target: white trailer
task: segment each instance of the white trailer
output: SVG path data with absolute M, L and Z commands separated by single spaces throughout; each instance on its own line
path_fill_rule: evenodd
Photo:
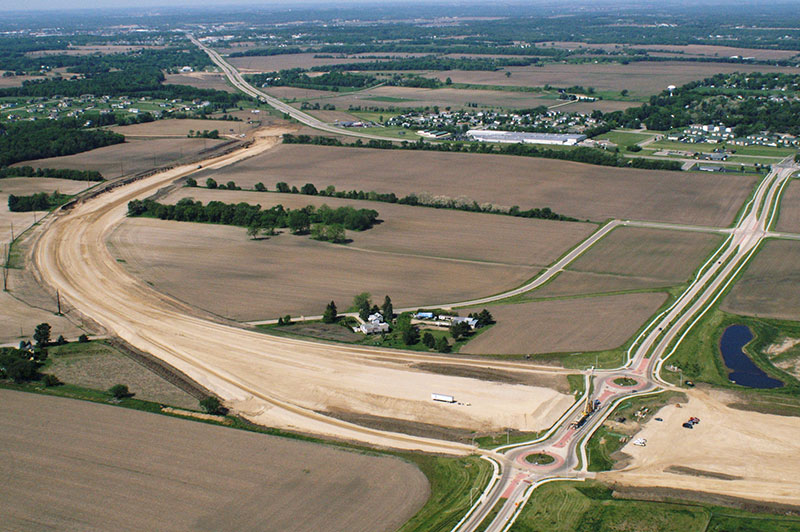
M 434 401 L 449 403 L 454 403 L 456 402 L 454 397 L 450 395 L 436 393 L 432 393 L 430 398 Z

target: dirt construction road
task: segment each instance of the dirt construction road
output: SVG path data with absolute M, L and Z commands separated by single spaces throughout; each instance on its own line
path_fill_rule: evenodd
M 157 292 L 130 275 L 113 259 L 105 244 L 108 235 L 125 217 L 128 201 L 148 195 L 198 167 L 179 167 L 103 194 L 53 218 L 38 243 L 33 257 L 44 280 L 80 311 L 136 347 L 157 356 L 220 395 L 235 410 L 260 423 L 385 446 L 460 454 L 470 451 L 470 446 L 367 429 L 320 415 L 316 411 L 336 409 L 479 430 L 498 430 L 508 427 L 524 430 L 539 430 L 551 425 L 572 402 L 571 396 L 546 388 L 497 383 L 416 371 L 391 359 L 389 352 L 373 349 L 319 344 L 298 340 L 272 337 L 211 321 L 183 304 Z M 221 166 L 270 148 L 279 137 L 259 140 L 253 147 L 209 161 L 204 166 Z M 433 403 L 429 396 L 433 392 L 448 393 L 471 406 Z

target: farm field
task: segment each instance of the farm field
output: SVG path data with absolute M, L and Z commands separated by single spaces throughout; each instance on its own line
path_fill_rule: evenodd
M 680 408 L 670 404 L 656 413 L 664 420 L 659 423 L 651 419 L 636 436 L 647 440 L 647 447 L 638 447 L 629 442 L 620 450 L 631 458 L 630 463 L 619 471 L 600 473 L 597 480 L 614 482 L 618 487 L 665 488 L 713 493 L 751 500 L 757 500 L 780 504 L 800 505 L 800 473 L 797 462 L 785 458 L 800 452 L 800 443 L 796 417 L 771 415 L 733 409 L 723 404 L 728 397 L 704 390 L 689 391 L 689 402 Z M 702 422 L 690 431 L 680 426 L 690 416 L 698 416 Z M 689 468 L 689 473 L 674 472 L 671 466 Z
M 45 322 L 50 324 L 52 328 L 51 336 L 55 339 L 60 335 L 73 339 L 84 332 L 64 317 L 56 316 L 54 312 L 32 306 L 17 298 L 14 289 L 14 283 L 10 281 L 11 292 L 0 291 L 0 345 L 6 344 L 16 346 L 24 339 L 31 339 L 36 325 Z
M 225 142 L 224 140 L 180 138 L 182 139 L 164 139 L 134 140 L 73 155 L 33 160 L 20 163 L 16 166 L 28 166 L 48 168 L 61 168 L 99 171 L 107 179 L 149 170 L 155 166 L 164 165 L 177 160 L 192 158 L 207 149 L 216 147 Z
M 85 388 L 104 391 L 119 383 L 126 384 L 136 399 L 161 403 L 172 406 L 194 410 L 198 409 L 198 400 L 181 389 L 162 378 L 102 340 L 96 340 L 89 343 L 71 343 L 60 346 L 53 346 L 48 349 L 49 353 L 48 365 L 44 371 L 57 377 L 63 382 Z
M 534 354 L 605 350 L 615 348 L 623 344 L 664 302 L 666 295 L 659 293 L 633 294 L 491 306 L 491 311 L 497 323 L 490 329 L 478 336 L 462 348 L 460 352 L 468 354 Z
M 110 129 L 127 137 L 168 137 L 172 136 L 186 138 L 190 131 L 199 132 L 206 130 L 210 131 L 216 129 L 220 135 L 236 135 L 250 131 L 256 126 L 243 121 L 191 119 L 166 119 L 150 122 L 121 126 L 115 126 Z M 261 115 L 251 115 L 256 119 Z
M 346 110 L 351 106 L 358 107 L 393 107 L 397 108 L 440 107 L 466 108 L 468 103 L 486 107 L 501 107 L 511 109 L 531 108 L 541 106 L 554 106 L 567 103 L 555 99 L 543 97 L 541 93 L 532 92 L 497 90 L 483 90 L 448 88 L 429 89 L 408 87 L 382 86 L 349 93 L 328 93 L 335 95 L 321 98 L 307 98 L 308 103 L 333 104 L 339 109 Z M 569 102 L 558 109 L 581 112 L 597 109 L 604 111 L 612 111 L 626 108 L 637 104 L 633 102 L 621 102 L 601 100 L 594 102 Z M 275 95 L 272 88 L 267 91 Z M 498 81 L 497 85 L 505 84 Z
M 800 272 L 797 267 L 800 257 L 800 242 L 784 240 L 767 240 L 745 269 L 743 273 L 720 305 L 722 310 L 737 314 L 791 320 L 796 321 L 800 320 Z
M 692 274 L 722 241 L 722 236 L 709 234 L 633 227 L 622 227 L 614 230 L 582 255 L 554 280 L 540 289 L 529 293 L 528 297 L 547 297 L 673 286 L 687 281 Z
M 122 408 L 0 389 L 5 414 L 0 421 L 2 447 L 15 459 L 3 461 L 4 493 L 0 503 L 5 528 L 30 530 L 67 529 L 78 523 L 81 530 L 120 529 L 194 531 L 250 530 L 263 527 L 267 521 L 274 530 L 394 531 L 407 520 L 426 502 L 430 488 L 424 475 L 412 465 L 397 459 L 372 456 L 304 442 L 241 431 Z
M 780 211 L 778 220 L 775 229 L 780 231 L 800 233 L 800 181 L 793 179 L 786 187 L 782 195 L 780 203 Z
M 192 72 L 190 73 L 185 73 L 165 74 L 165 84 L 172 84 L 192 86 L 196 88 L 220 90 L 232 93 L 238 92 L 232 85 L 228 83 L 224 75 L 220 73 L 202 72 Z
M 109 239 L 112 253 L 131 272 L 159 290 L 188 303 L 233 319 L 247 321 L 290 315 L 320 315 L 328 302 L 334 299 L 341 308 L 348 307 L 354 296 L 366 290 L 377 298 L 389 293 L 397 307 L 457 301 L 481 295 L 490 295 L 521 284 L 539 271 L 538 267 L 454 260 L 395 252 L 359 249 L 358 244 L 340 245 L 315 241 L 306 236 L 283 234 L 263 240 L 250 240 L 243 228 L 151 219 L 131 219 L 122 224 Z
M 752 57 L 759 60 L 772 60 L 787 59 L 797 55 L 797 51 L 769 49 L 745 48 L 711 45 L 679 45 L 657 44 L 650 45 L 632 44 L 626 44 L 625 47 L 634 50 L 640 49 L 649 50 L 655 55 L 654 50 L 678 53 L 684 56 L 713 57 L 718 56 L 724 58 L 736 55 L 746 57 Z M 623 45 L 615 43 L 589 43 L 579 42 L 558 41 L 539 43 L 540 47 L 551 47 L 572 49 L 589 48 L 599 48 L 608 51 L 623 49 Z
M 262 155 L 231 165 L 222 172 L 203 170 L 195 176 L 200 183 L 210 176 L 223 183 L 231 179 L 241 186 L 251 187 L 261 181 L 270 189 L 280 180 L 299 187 L 311 181 L 320 189 L 332 184 L 339 190 L 366 190 L 402 195 L 426 192 L 431 194 L 464 197 L 503 206 L 519 205 L 522 209 L 548 207 L 560 214 L 596 221 L 619 218 L 717 226 L 728 226 L 750 193 L 756 177 L 750 176 L 624 169 L 545 159 L 510 156 L 327 147 L 306 145 L 282 145 Z
M 774 160 L 779 160 L 788 155 L 796 154 L 799 150 L 791 148 L 783 148 L 764 146 L 739 146 L 729 145 L 728 148 L 736 151 L 736 156 L 756 157 Z M 725 144 L 695 143 L 686 143 L 664 140 L 660 140 L 647 145 L 647 149 L 682 151 L 710 153 L 721 148 Z M 770 162 L 768 161 L 761 161 L 764 163 Z
M 594 138 L 594 140 L 608 140 L 611 142 L 616 144 L 621 147 L 637 144 L 655 136 L 651 133 L 641 133 L 628 131 L 614 130 Z
M 243 73 L 270 72 L 295 68 L 309 69 L 313 67 L 349 63 L 356 63 L 376 61 L 376 56 L 409 57 L 427 55 L 424 54 L 391 52 L 393 53 L 359 54 L 350 56 L 332 57 L 313 57 L 317 55 L 335 55 L 331 54 L 301 53 L 297 54 L 287 54 L 268 56 L 229 57 L 225 59 Z
M 514 217 L 375 202 L 302 195 L 218 190 L 199 188 L 182 188 L 166 197 L 164 203 L 176 203 L 180 198 L 190 197 L 205 204 L 214 200 L 229 203 L 259 204 L 265 209 L 278 204 L 294 209 L 312 205 L 318 207 L 325 204 L 333 208 L 348 206 L 377 210 L 381 222 L 365 232 L 347 231 L 347 237 L 353 240 L 346 248 L 436 259 L 445 258 L 517 266 L 545 266 L 553 262 L 568 249 L 587 237 L 597 228 L 594 224 L 518 218 Z
M 670 85 L 680 86 L 691 81 L 703 79 L 717 73 L 750 72 L 777 72 L 799 74 L 800 69 L 789 67 L 782 67 L 763 65 L 749 65 L 722 63 L 694 63 L 666 61 L 662 62 L 636 62 L 625 65 L 618 63 L 606 63 L 570 64 L 564 63 L 546 64 L 540 67 L 507 67 L 496 72 L 480 71 L 443 71 L 428 75 L 444 81 L 449 76 L 454 83 L 464 83 L 494 85 L 512 85 L 536 87 L 547 85 L 558 87 L 568 87 L 578 85 L 586 87 L 593 87 L 598 91 L 620 91 L 626 88 L 633 97 L 644 98 L 660 92 Z M 509 78 L 504 75 L 506 71 L 513 73 Z
M 8 201 L 9 195 L 23 196 L 42 192 L 51 193 L 55 191 L 65 194 L 75 194 L 95 184 L 91 182 L 49 178 L 10 178 L 0 179 L 0 245 L 5 245 L 11 241 L 11 227 L 13 223 L 15 237 L 25 229 L 34 223 L 34 215 L 38 221 L 46 212 L 11 212 L 8 207 Z

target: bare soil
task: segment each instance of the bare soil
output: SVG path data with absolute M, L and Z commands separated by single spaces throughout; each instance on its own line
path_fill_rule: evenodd
M 664 422 L 648 421 L 638 436 L 647 439 L 647 446 L 641 448 L 629 443 L 621 450 L 632 457 L 632 463 L 622 471 L 598 475 L 601 480 L 612 480 L 623 486 L 638 488 L 668 488 L 716 494 L 744 499 L 767 501 L 772 504 L 800 506 L 800 474 L 797 461 L 786 459 L 800 452 L 800 428 L 795 417 L 787 417 L 736 410 L 725 405 L 715 394 L 700 390 L 687 392 L 691 400 L 680 410 L 673 405 L 664 407 L 657 414 Z M 691 416 L 697 416 L 702 420 L 691 431 L 680 426 Z M 688 475 L 683 471 L 675 472 L 675 466 L 703 472 L 703 475 Z
M 143 137 L 169 137 L 173 136 L 183 138 L 187 137 L 190 131 L 197 132 L 216 130 L 222 135 L 235 135 L 246 133 L 255 128 L 257 124 L 249 124 L 243 121 L 184 119 L 166 119 L 156 121 L 124 126 L 116 126 L 111 129 L 126 136 Z M 258 119 L 258 115 L 251 115 L 254 119 Z
M 0 470 L 5 481 L 0 505 L 4 526 L 11 530 L 104 530 L 223 531 L 264 529 L 290 531 L 394 531 L 424 505 L 429 493 L 428 481 L 416 467 L 396 459 L 354 453 L 315 444 L 225 428 L 202 423 L 80 401 L 0 390 L 5 415 L 0 418 L 2 448 L 15 459 L 3 460 Z
M 565 375 L 542 373 L 521 373 L 495 369 L 488 367 L 484 368 L 424 362 L 412 365 L 413 368 L 433 373 L 466 377 L 480 380 L 547 387 L 566 394 L 570 392 L 570 387 Z
M 195 88 L 219 90 L 233 93 L 238 92 L 231 84 L 227 82 L 227 79 L 222 73 L 198 72 L 191 73 L 185 73 L 165 74 L 165 84 L 187 85 Z
M 424 54 L 392 53 L 370 54 L 362 54 L 339 57 L 316 58 L 315 55 L 334 55 L 332 54 L 301 53 L 303 54 L 290 54 L 267 56 L 229 57 L 227 61 L 242 72 L 270 72 L 294 68 L 302 68 L 307 69 L 312 67 L 347 63 L 355 63 L 377 61 L 376 56 L 383 56 L 404 57 L 424 55 Z
M 459 196 L 503 206 L 519 205 L 521 209 L 549 207 L 556 212 L 582 219 L 600 220 L 618 218 L 722 226 L 728 226 L 751 191 L 755 178 L 750 176 L 624 169 L 545 159 L 511 156 L 326 147 L 303 145 L 281 145 L 263 155 L 242 161 L 221 171 L 204 170 L 196 176 L 200 183 L 210 176 L 221 182 L 232 179 L 241 186 L 251 187 L 258 181 L 273 189 L 278 180 L 299 187 L 311 181 L 320 189 L 332 184 L 339 190 L 357 189 L 402 195 L 425 192 L 436 195 Z
M 356 294 L 367 291 L 377 298 L 389 293 L 397 307 L 455 301 L 499 292 L 522 283 L 536 274 L 539 268 L 517 265 L 459 261 L 395 252 L 381 252 L 359 249 L 356 241 L 349 245 L 329 244 L 286 233 L 259 240 L 248 239 L 244 228 L 148 219 L 129 219 L 116 230 L 110 240 L 110 250 L 124 267 L 159 290 L 191 304 L 229 318 L 247 321 L 290 315 L 319 315 L 332 299 L 345 308 Z
M 776 226 L 776 230 L 786 232 L 800 233 L 800 180 L 794 178 L 787 186 L 782 195 L 780 202 L 780 209 L 779 218 Z
M 554 279 L 540 288 L 527 293 L 526 297 L 532 299 L 606 293 L 666 287 L 669 283 L 663 282 L 650 278 L 645 278 L 623 275 L 603 274 L 584 272 L 576 272 L 564 270 Z
M 666 295 L 659 293 L 644 293 L 560 300 L 492 306 L 491 311 L 497 323 L 491 328 L 462 347 L 461 352 L 471 354 L 532 354 L 606 350 L 615 348 L 623 344 L 664 302 Z
M 508 216 L 411 206 L 395 204 L 304 195 L 215 190 L 200 188 L 180 188 L 162 201 L 173 203 L 182 198 L 191 197 L 205 204 L 213 200 L 229 203 L 243 202 L 260 205 L 265 209 L 278 204 L 294 209 L 325 204 L 333 208 L 347 206 L 377 210 L 381 223 L 366 231 L 347 231 L 347 237 L 353 241 L 346 248 L 368 251 L 433 258 L 446 258 L 518 266 L 545 266 L 553 262 L 567 250 L 590 235 L 597 227 L 593 224 L 519 218 Z
M 99 171 L 107 179 L 132 174 L 180 160 L 192 158 L 207 149 L 220 145 L 224 140 L 180 138 L 182 139 L 166 139 L 134 140 L 73 155 L 33 160 L 21 163 L 17 166 L 28 166 L 48 168 L 62 168 Z
M 748 265 L 739 279 L 722 302 L 722 310 L 738 314 L 792 320 L 800 320 L 800 272 L 796 266 L 800 260 L 800 242 L 783 240 L 768 240 L 762 247 Z
M 54 374 L 63 382 L 97 390 L 106 390 L 117 384 L 125 384 L 136 398 L 184 408 L 198 409 L 198 400 L 184 391 L 165 380 L 103 341 L 95 341 L 89 344 L 76 343 L 50 348 L 51 364 L 45 372 Z
M 670 85 L 679 86 L 689 82 L 706 78 L 718 73 L 749 72 L 776 72 L 798 74 L 798 69 L 790 67 L 780 67 L 765 65 L 752 65 L 721 63 L 700 63 L 663 61 L 665 62 L 635 62 L 625 65 L 619 63 L 555 64 L 546 64 L 540 67 L 508 67 L 495 72 L 483 71 L 445 71 L 431 74 L 442 81 L 449 77 L 456 83 L 465 83 L 495 85 L 543 86 L 548 84 L 557 87 L 568 87 L 578 85 L 585 87 L 592 87 L 600 91 L 620 91 L 627 88 L 633 96 L 644 97 L 660 92 Z M 513 73 L 509 78 L 504 75 L 506 71 Z

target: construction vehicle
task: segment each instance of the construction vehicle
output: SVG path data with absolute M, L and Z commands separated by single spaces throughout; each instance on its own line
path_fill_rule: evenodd
M 590 416 L 596 412 L 599 408 L 601 404 L 601 401 L 596 399 L 593 402 L 587 393 L 587 397 L 580 418 L 574 422 L 570 424 L 570 428 L 578 429 L 584 425 Z

